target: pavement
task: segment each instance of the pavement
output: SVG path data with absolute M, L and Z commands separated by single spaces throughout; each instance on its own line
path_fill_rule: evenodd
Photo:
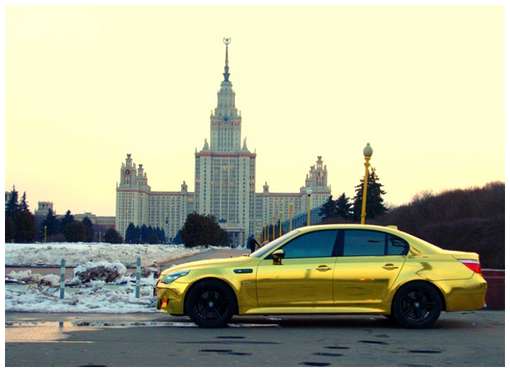
M 142 314 L 54 314 L 6 313 L 5 352 L 6 366 L 260 366 L 504 366 L 504 311 L 480 311 L 476 312 L 443 313 L 434 329 L 412 330 L 399 328 L 381 316 L 257 316 L 235 317 L 227 329 L 200 329 L 184 317 L 171 317 L 164 313 Z

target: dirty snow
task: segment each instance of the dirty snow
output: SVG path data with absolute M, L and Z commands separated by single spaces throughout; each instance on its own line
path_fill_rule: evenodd
M 5 286 L 5 310 L 23 312 L 74 312 L 78 313 L 85 312 L 110 313 L 151 312 L 156 311 L 152 294 L 152 286 L 142 286 L 140 291 L 141 296 L 138 300 L 134 294 L 135 288 L 134 284 L 122 285 L 112 285 L 99 281 L 93 281 L 89 286 L 76 288 L 66 287 L 64 300 L 59 300 L 59 288 L 32 285 L 9 284 Z
M 66 266 L 72 267 L 87 263 L 89 261 L 106 261 L 111 262 L 118 261 L 124 265 L 130 267 L 136 266 L 136 257 L 141 255 L 142 261 L 142 266 L 151 265 L 154 261 L 158 262 L 185 257 L 210 249 L 232 249 L 228 247 L 213 247 L 205 248 L 201 247 L 187 248 L 182 245 L 164 245 L 120 244 L 98 243 L 42 243 L 22 244 L 9 243 L 5 245 L 5 262 L 7 266 L 22 266 L 26 267 L 45 266 L 59 266 L 62 258 L 66 259 Z
M 155 312 L 152 292 L 156 277 L 141 278 L 140 299 L 135 298 L 135 281 L 133 276 L 124 276 L 111 284 L 101 280 L 93 280 L 87 283 L 79 283 L 78 277 L 68 280 L 65 287 L 65 298 L 60 301 L 59 292 L 59 276 L 52 274 L 42 276 L 38 274 L 32 274 L 30 270 L 21 272 L 11 272 L 9 276 L 16 279 L 25 281 L 32 284 L 6 284 L 5 301 L 6 311 L 35 312 L 89 312 L 110 313 Z M 119 267 L 121 272 L 123 267 Z

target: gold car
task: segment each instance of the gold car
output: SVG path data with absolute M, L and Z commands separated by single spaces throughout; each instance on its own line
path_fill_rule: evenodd
M 478 253 L 444 250 L 425 241 L 392 227 L 369 225 L 317 225 L 296 229 L 267 244 L 249 256 L 188 262 L 163 271 L 156 284 L 157 308 L 172 315 L 187 315 L 201 327 L 224 327 L 233 315 L 300 314 L 381 314 L 408 328 L 427 328 L 433 325 L 442 311 L 476 310 L 484 307 L 487 284 L 481 274 Z

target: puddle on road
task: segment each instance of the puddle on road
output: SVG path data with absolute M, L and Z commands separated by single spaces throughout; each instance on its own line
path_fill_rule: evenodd
M 146 321 L 124 322 L 116 323 L 112 322 L 98 321 L 83 321 L 79 320 L 73 322 L 75 326 L 82 327 L 111 328 L 141 327 L 165 327 L 188 328 L 199 328 L 196 324 L 192 322 L 184 322 L 162 321 Z M 240 328 L 263 327 L 278 327 L 278 324 L 262 324 L 240 323 L 238 324 L 234 323 L 232 324 L 228 324 L 228 328 Z
M 192 322 L 152 321 L 130 321 L 116 322 L 101 320 L 78 320 L 68 321 L 37 321 L 33 320 L 15 321 L 5 321 L 6 337 L 6 342 L 43 342 L 56 341 L 63 342 L 67 336 L 66 332 L 83 331 L 91 331 L 108 328 L 158 327 L 181 328 L 198 328 L 198 326 Z M 279 327 L 279 324 L 268 324 L 234 323 L 227 326 L 231 328 Z M 225 339 L 237 339 L 243 337 L 237 336 L 224 336 Z
M 388 343 L 382 341 L 368 340 L 360 340 L 357 342 L 361 343 L 372 344 L 387 345 Z
M 328 366 L 332 363 L 322 362 L 301 362 L 300 365 L 316 367 L 323 367 Z
M 5 343 L 12 343 L 18 342 L 27 343 L 50 343 L 55 342 L 60 343 L 91 343 L 91 341 L 67 341 L 68 336 L 67 332 L 74 331 L 93 331 L 93 328 L 87 329 L 77 329 L 71 322 L 65 321 L 48 321 L 38 322 L 34 321 L 26 322 L 6 322 L 5 333 Z
M 443 351 L 438 350 L 420 349 L 417 349 L 413 350 L 408 350 L 409 353 L 413 353 L 430 354 L 438 354 L 442 352 Z

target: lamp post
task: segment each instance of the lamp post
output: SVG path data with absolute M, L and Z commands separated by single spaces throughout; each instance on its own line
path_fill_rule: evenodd
M 307 195 L 307 226 L 311 225 L 311 200 L 312 188 L 308 188 L 306 189 Z
M 366 210 L 367 194 L 368 180 L 370 161 L 373 151 L 373 150 L 368 142 L 363 151 L 363 153 L 365 160 L 364 167 L 365 165 L 365 173 L 363 187 L 362 201 L 361 216 L 361 224 L 365 224 L 366 222 Z

